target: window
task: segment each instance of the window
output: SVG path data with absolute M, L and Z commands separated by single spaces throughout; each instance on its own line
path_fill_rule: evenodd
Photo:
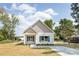
M 49 42 L 50 41 L 50 37 L 48 36 L 40 36 L 40 42 L 46 41 Z
M 34 36 L 27 36 L 27 41 L 33 41 L 34 43 L 34 38 L 35 40 Z
M 27 41 L 31 40 L 30 39 L 29 35 L 28 37 L 27 35 Z
M 48 41 L 49 37 L 47 36 L 45 36 L 45 41 Z

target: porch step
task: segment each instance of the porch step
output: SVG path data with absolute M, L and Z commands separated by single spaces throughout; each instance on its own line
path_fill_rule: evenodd
M 31 44 L 30 47 L 33 48 L 51 48 L 49 47 L 54 45 L 41 45 Z

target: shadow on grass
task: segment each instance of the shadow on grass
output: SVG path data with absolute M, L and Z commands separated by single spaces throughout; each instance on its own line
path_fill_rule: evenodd
M 55 51 L 48 51 L 46 52 L 41 53 L 43 54 L 47 54 L 58 53 Z

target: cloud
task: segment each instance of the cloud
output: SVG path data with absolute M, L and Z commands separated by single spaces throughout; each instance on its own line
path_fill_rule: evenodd
M 44 11 L 44 12 L 51 15 L 58 15 L 58 13 L 57 13 L 52 9 L 50 8 Z
M 12 5 L 11 9 L 15 9 L 21 11 L 25 13 L 34 13 L 37 9 L 36 8 L 31 6 L 27 4 L 21 4 L 17 6 L 16 4 L 12 4 Z
M 30 26 L 31 26 L 31 22 L 28 21 L 25 16 L 21 15 L 17 15 L 18 19 L 19 19 L 19 23 L 21 23 L 17 26 L 16 31 L 17 35 L 21 35 L 24 31 L 26 29 Z
M 12 8 L 11 6 L 12 9 L 17 9 L 17 8 L 16 4 L 12 4 Z
M 31 6 L 27 4 L 22 4 L 17 7 L 21 10 L 29 10 L 36 11 L 36 8 Z
M 28 18 L 29 20 L 33 21 L 36 20 L 34 21 L 39 20 L 43 21 L 47 19 L 52 19 L 52 16 L 44 12 L 38 11 L 33 15 L 32 15 L 29 17 Z
M 45 10 L 41 11 L 37 11 L 39 10 L 37 8 L 32 6 L 28 4 L 22 4 L 18 5 L 16 4 L 12 4 L 11 8 L 7 8 L 6 6 L 6 8 L 9 12 L 13 14 L 13 13 L 18 16 L 20 23 L 20 24 L 21 25 L 17 26 L 16 31 L 16 33 L 20 33 L 19 34 L 23 33 L 24 30 L 34 23 L 38 20 L 45 21 L 43 20 L 49 19 L 53 19 L 52 16 L 57 15 L 59 14 L 57 13 L 53 10 L 54 9 L 49 8 Z M 18 32 L 18 30 L 19 30 L 19 31 Z

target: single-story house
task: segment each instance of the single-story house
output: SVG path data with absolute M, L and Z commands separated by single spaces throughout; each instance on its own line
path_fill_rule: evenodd
M 45 24 L 39 20 L 30 27 L 24 31 L 24 44 L 53 44 L 54 40 L 54 32 Z

